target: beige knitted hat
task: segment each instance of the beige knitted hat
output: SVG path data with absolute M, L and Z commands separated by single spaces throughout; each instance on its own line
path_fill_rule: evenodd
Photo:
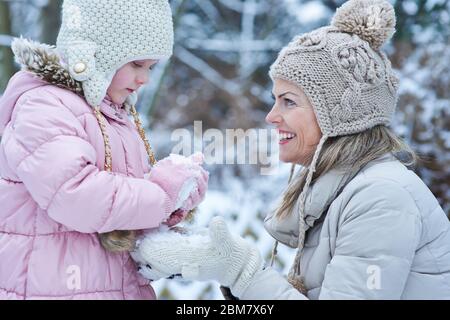
M 390 62 L 380 47 L 394 35 L 396 21 L 394 9 L 387 0 L 350 0 L 337 9 L 330 25 L 296 37 L 282 50 L 269 72 L 272 79 L 282 79 L 298 85 L 305 93 L 313 106 L 318 123 L 323 134 L 309 167 L 305 185 L 300 195 L 299 251 L 289 277 L 290 282 L 296 287 L 301 288 L 298 272 L 300 251 L 303 247 L 305 238 L 304 205 L 307 192 L 323 145 L 329 137 L 353 134 L 367 130 L 377 125 L 389 125 L 396 107 L 398 81 L 391 68 Z
M 82 82 L 84 94 L 87 101 L 93 107 L 98 106 L 103 99 L 114 75 L 118 69 L 128 62 L 135 60 L 169 58 L 172 54 L 174 38 L 171 8 L 167 0 L 65 0 L 62 9 L 62 25 L 57 40 L 57 47 L 67 63 L 67 68 L 74 79 Z M 131 95 L 129 100 L 136 100 L 137 95 Z M 128 101 L 130 105 L 136 101 Z
M 322 133 L 330 137 L 358 133 L 380 124 L 388 125 L 394 112 L 397 100 L 397 80 L 392 71 L 390 62 L 380 48 L 394 33 L 396 20 L 394 10 L 391 4 L 384 0 L 350 0 L 337 10 L 330 26 L 320 28 L 309 33 L 295 37 L 291 43 L 281 51 L 278 58 L 272 66 L 269 73 L 272 79 L 277 78 L 289 81 L 301 87 L 313 105 Z

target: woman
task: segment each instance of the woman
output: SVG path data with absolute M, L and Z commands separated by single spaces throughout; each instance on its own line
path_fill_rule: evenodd
M 417 175 L 405 167 L 415 162 L 414 153 L 388 128 L 396 106 L 398 82 L 391 69 L 390 62 L 379 48 L 394 34 L 395 14 L 391 4 L 382 0 L 351 0 L 339 8 L 332 21 L 331 25 L 297 37 L 282 51 L 269 72 L 274 83 L 275 105 L 267 117 L 268 122 L 275 125 L 280 133 L 280 160 L 307 167 L 290 184 L 278 209 L 264 220 L 266 229 L 277 241 L 299 250 L 287 280 L 271 268 L 263 268 L 261 256 L 255 247 L 241 238 L 230 234 L 223 220 L 216 218 L 212 220 L 209 230 L 210 240 L 202 247 L 187 241 L 172 249 L 169 242 L 144 240 L 139 247 L 140 258 L 149 265 L 146 271 L 147 276 L 154 279 L 173 274 L 179 274 L 186 279 L 203 280 L 215 280 L 231 289 L 233 295 L 242 299 L 450 299 L 450 223 L 434 196 Z

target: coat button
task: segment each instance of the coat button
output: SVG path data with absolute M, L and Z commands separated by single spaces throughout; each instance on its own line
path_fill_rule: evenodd
M 78 63 L 74 65 L 74 69 L 75 73 L 79 74 L 85 71 L 87 67 L 85 63 L 81 62 Z

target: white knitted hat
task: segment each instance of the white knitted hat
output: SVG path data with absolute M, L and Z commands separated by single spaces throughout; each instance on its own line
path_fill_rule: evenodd
M 62 11 L 62 25 L 57 40 L 57 47 L 67 64 L 67 68 L 74 79 L 81 82 L 87 102 L 94 107 L 98 106 L 105 96 L 112 79 L 118 69 L 127 63 L 134 60 L 152 59 L 157 60 L 171 57 L 173 48 L 173 26 L 171 9 L 168 0 L 64 0 Z M 128 103 L 134 104 L 137 97 L 136 93 L 129 97 Z

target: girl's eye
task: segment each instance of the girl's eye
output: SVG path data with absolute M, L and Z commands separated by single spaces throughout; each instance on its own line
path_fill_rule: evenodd
M 284 99 L 285 105 L 288 107 L 292 107 L 296 106 L 296 103 L 292 100 L 285 98 Z
M 137 62 L 133 62 L 133 66 L 137 68 L 142 68 L 145 66 Z M 149 67 L 149 71 L 153 70 L 153 69 L 155 65 L 155 64 Z

